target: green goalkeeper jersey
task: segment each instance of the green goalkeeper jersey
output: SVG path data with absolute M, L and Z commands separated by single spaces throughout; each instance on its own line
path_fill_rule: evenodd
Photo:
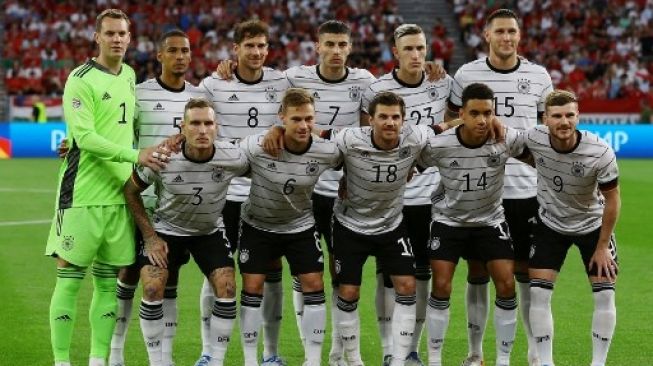
M 73 207 L 124 204 L 123 185 L 132 172 L 132 163 L 138 162 L 138 151 L 133 148 L 134 134 L 133 122 L 135 106 L 135 74 L 132 68 L 124 63 L 116 76 L 93 59 L 71 71 L 65 86 L 63 100 L 63 108 L 70 141 L 69 145 L 70 149 L 60 171 L 57 207 L 61 209 Z

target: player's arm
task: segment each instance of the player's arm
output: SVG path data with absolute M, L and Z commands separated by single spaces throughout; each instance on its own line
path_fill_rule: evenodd
M 618 269 L 617 263 L 613 258 L 609 245 L 620 212 L 621 204 L 619 188 L 617 179 L 605 184 L 600 184 L 599 188 L 605 200 L 604 209 L 602 219 L 602 223 L 596 249 L 590 260 L 589 265 L 590 270 L 596 265 L 598 277 L 605 277 L 613 283 L 616 279 L 616 273 Z
M 164 268 L 167 266 L 167 256 L 168 250 L 167 243 L 157 236 L 148 216 L 142 200 L 141 193 L 150 185 L 144 181 L 135 170 L 125 183 L 123 191 L 126 201 L 128 207 L 133 216 L 134 220 L 142 234 L 145 245 L 145 249 L 150 262 L 154 265 Z

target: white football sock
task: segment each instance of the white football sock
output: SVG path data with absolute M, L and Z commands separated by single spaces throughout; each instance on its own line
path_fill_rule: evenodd
M 173 363 L 172 355 L 173 351 L 173 343 L 177 328 L 177 286 L 171 287 L 166 287 L 164 292 L 163 309 L 163 313 L 164 331 L 162 341 L 162 360 L 164 365 L 169 365 Z
M 210 335 L 210 323 L 214 300 L 215 302 L 214 291 L 207 278 L 204 279 L 200 295 L 201 333 L 202 347 L 202 355 L 210 355 L 212 350 L 212 343 Z
M 162 306 L 163 300 L 151 301 L 141 300 L 139 315 L 140 315 L 140 324 L 148 355 L 149 363 L 150 366 L 162 366 L 162 340 L 164 328 L 163 319 L 163 311 Z
M 426 309 L 430 291 L 430 280 L 423 280 L 417 279 L 416 282 L 416 312 L 415 310 L 416 318 L 415 329 L 412 338 L 410 352 L 418 352 L 419 350 L 420 340 L 426 317 Z
M 404 365 L 406 359 L 409 354 L 415 328 L 415 321 L 416 317 L 415 313 L 416 302 L 415 295 L 402 295 L 396 294 L 394 309 L 392 320 L 393 349 L 391 366 L 400 366 Z
M 225 355 L 229 344 L 236 316 L 236 302 L 235 298 L 218 298 L 214 301 L 210 326 L 210 337 L 212 341 L 211 366 L 222 366 L 223 364 Z
M 442 366 L 442 361 L 441 356 L 446 332 L 448 327 L 450 314 L 449 309 L 449 298 L 437 298 L 431 295 L 428 302 L 427 313 L 428 345 L 428 354 L 429 366 Z
M 531 304 L 529 312 L 530 322 L 533 335 L 537 349 L 538 356 L 542 365 L 551 366 L 554 364 L 552 352 L 552 347 L 554 335 L 554 326 L 551 308 L 551 301 L 554 285 L 551 281 L 539 279 L 532 279 L 530 290 Z
M 323 291 L 315 291 L 317 292 L 303 293 L 304 299 L 304 314 L 302 318 L 302 322 L 301 327 L 305 336 L 304 348 L 306 361 L 311 365 L 320 365 L 322 347 L 326 330 L 326 313 L 325 296 Z
M 117 297 L 117 304 L 116 323 L 111 342 L 110 363 L 124 363 L 124 347 L 126 336 L 131 318 L 131 315 L 135 290 L 137 286 L 123 283 L 118 278 L 116 291 Z
M 343 344 L 345 359 L 349 365 L 362 365 L 362 362 L 360 352 L 360 322 L 357 307 L 358 299 L 350 302 L 338 297 L 336 314 L 338 326 Z
M 480 279 L 468 281 L 466 291 L 467 330 L 468 334 L 468 356 L 476 356 L 483 357 L 483 338 L 489 313 L 489 290 L 488 286 L 489 278 Z
M 592 366 L 604 366 L 607 358 L 616 323 L 615 290 L 614 283 L 592 283 L 594 302 L 594 308 L 592 324 L 592 341 L 593 345 L 592 358 Z
M 278 354 L 278 343 L 282 317 L 283 295 L 283 288 L 281 280 L 282 272 L 278 271 L 266 273 L 263 296 L 264 300 L 262 306 L 263 327 L 264 359 Z
M 249 294 L 241 291 L 240 326 L 242 347 L 243 345 L 244 361 L 244 365 L 258 365 L 257 352 L 258 338 L 262 321 L 262 313 L 261 304 L 263 297 L 259 295 Z
M 293 304 L 297 326 L 300 338 L 303 344 L 305 340 L 302 325 L 302 317 L 304 310 L 304 298 L 300 281 L 297 276 L 293 276 L 293 286 L 292 296 Z
M 496 347 L 497 357 L 496 366 L 509 366 L 510 362 L 510 355 L 514 342 L 517 322 L 516 297 L 508 298 L 501 298 L 497 297 L 495 301 L 495 305 L 494 322 L 496 334 Z

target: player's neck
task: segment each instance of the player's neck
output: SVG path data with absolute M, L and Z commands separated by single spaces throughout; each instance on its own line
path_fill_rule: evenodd
M 263 73 L 263 69 L 262 68 L 258 69 L 254 69 L 246 67 L 239 65 L 236 70 L 239 78 L 248 82 L 255 82 L 261 79 Z
M 311 143 L 312 139 L 310 139 L 307 141 L 298 141 L 292 138 L 287 135 L 284 135 L 284 145 L 286 150 L 294 154 L 302 154 L 306 152 L 308 148 Z
M 100 54 L 95 60 L 97 63 L 103 66 L 112 73 L 116 75 L 120 72 L 122 65 L 122 58 L 113 58 L 105 57 L 104 55 Z
M 183 74 L 178 76 L 171 73 L 165 73 L 165 72 L 161 74 L 160 78 L 161 82 L 165 84 L 168 87 L 172 89 L 180 89 L 184 87 L 185 83 L 185 79 Z
M 200 163 L 209 161 L 214 155 L 215 148 L 216 147 L 212 146 L 208 148 L 198 148 L 191 146 L 188 144 L 184 143 L 183 150 L 184 155 L 187 159 L 191 161 Z
M 404 69 L 400 68 L 396 71 L 397 78 L 401 81 L 406 84 L 413 85 L 417 84 L 421 82 L 423 77 L 423 71 L 421 70 L 414 72 L 410 72 Z
M 340 80 L 344 78 L 347 72 L 346 67 L 342 66 L 343 67 L 329 67 L 324 64 L 320 64 L 318 67 L 320 75 L 325 79 L 331 81 L 335 81 Z
M 495 54 L 491 53 L 488 57 L 489 62 L 494 69 L 505 70 L 512 70 L 517 66 L 518 62 L 518 56 L 516 53 L 513 55 L 505 59 L 498 56 Z
M 375 147 L 380 150 L 390 150 L 396 148 L 399 144 L 399 137 L 396 138 L 391 140 L 384 139 L 380 137 L 377 137 L 373 132 L 372 134 L 372 142 Z
M 553 137 L 555 136 L 550 135 L 550 142 L 553 149 L 558 152 L 570 152 L 574 150 L 578 142 L 578 133 L 573 133 L 569 139 L 560 139 Z

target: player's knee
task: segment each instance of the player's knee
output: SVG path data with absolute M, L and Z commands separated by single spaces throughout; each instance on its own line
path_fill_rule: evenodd
M 339 290 L 339 294 L 338 296 L 343 299 L 349 301 L 356 301 L 359 299 L 360 293 L 359 288 L 354 286 L 346 286 L 340 285 Z
M 300 276 L 301 287 L 303 292 L 310 292 L 323 291 L 324 287 L 323 281 L 322 277 L 320 273 L 312 273 L 310 274 L 306 274 Z
M 477 279 L 489 278 L 489 274 L 486 268 L 484 263 L 478 261 L 470 260 L 466 263 L 468 263 L 468 272 L 467 277 L 468 281 L 472 280 Z
M 155 301 L 162 300 L 163 298 L 165 287 L 162 283 L 153 281 L 151 282 L 143 282 L 143 298 L 148 301 Z
M 257 278 L 255 279 L 245 279 L 243 282 L 243 291 L 244 291 L 250 294 L 262 295 L 263 294 L 264 282 L 262 278 L 260 280 Z
M 218 268 L 212 271 L 209 276 L 209 279 L 214 290 L 215 295 L 219 298 L 234 298 L 236 294 L 236 287 L 235 276 L 233 267 L 224 267 L 222 268 Z
M 437 275 L 433 277 L 432 283 L 432 287 L 433 293 L 437 296 L 441 298 L 449 297 L 451 293 L 452 289 L 452 284 L 450 280 Z
M 140 272 L 137 266 L 131 265 L 133 266 L 129 266 L 121 268 L 118 274 L 118 278 L 123 284 L 132 285 L 137 285 L 140 277 Z
M 504 298 L 511 297 L 515 296 L 515 282 L 513 276 L 507 276 L 504 278 L 500 278 L 494 280 L 497 296 L 504 297 Z
M 400 295 L 410 295 L 415 294 L 415 290 L 416 284 L 414 276 L 402 276 L 393 278 L 393 282 L 396 293 Z

